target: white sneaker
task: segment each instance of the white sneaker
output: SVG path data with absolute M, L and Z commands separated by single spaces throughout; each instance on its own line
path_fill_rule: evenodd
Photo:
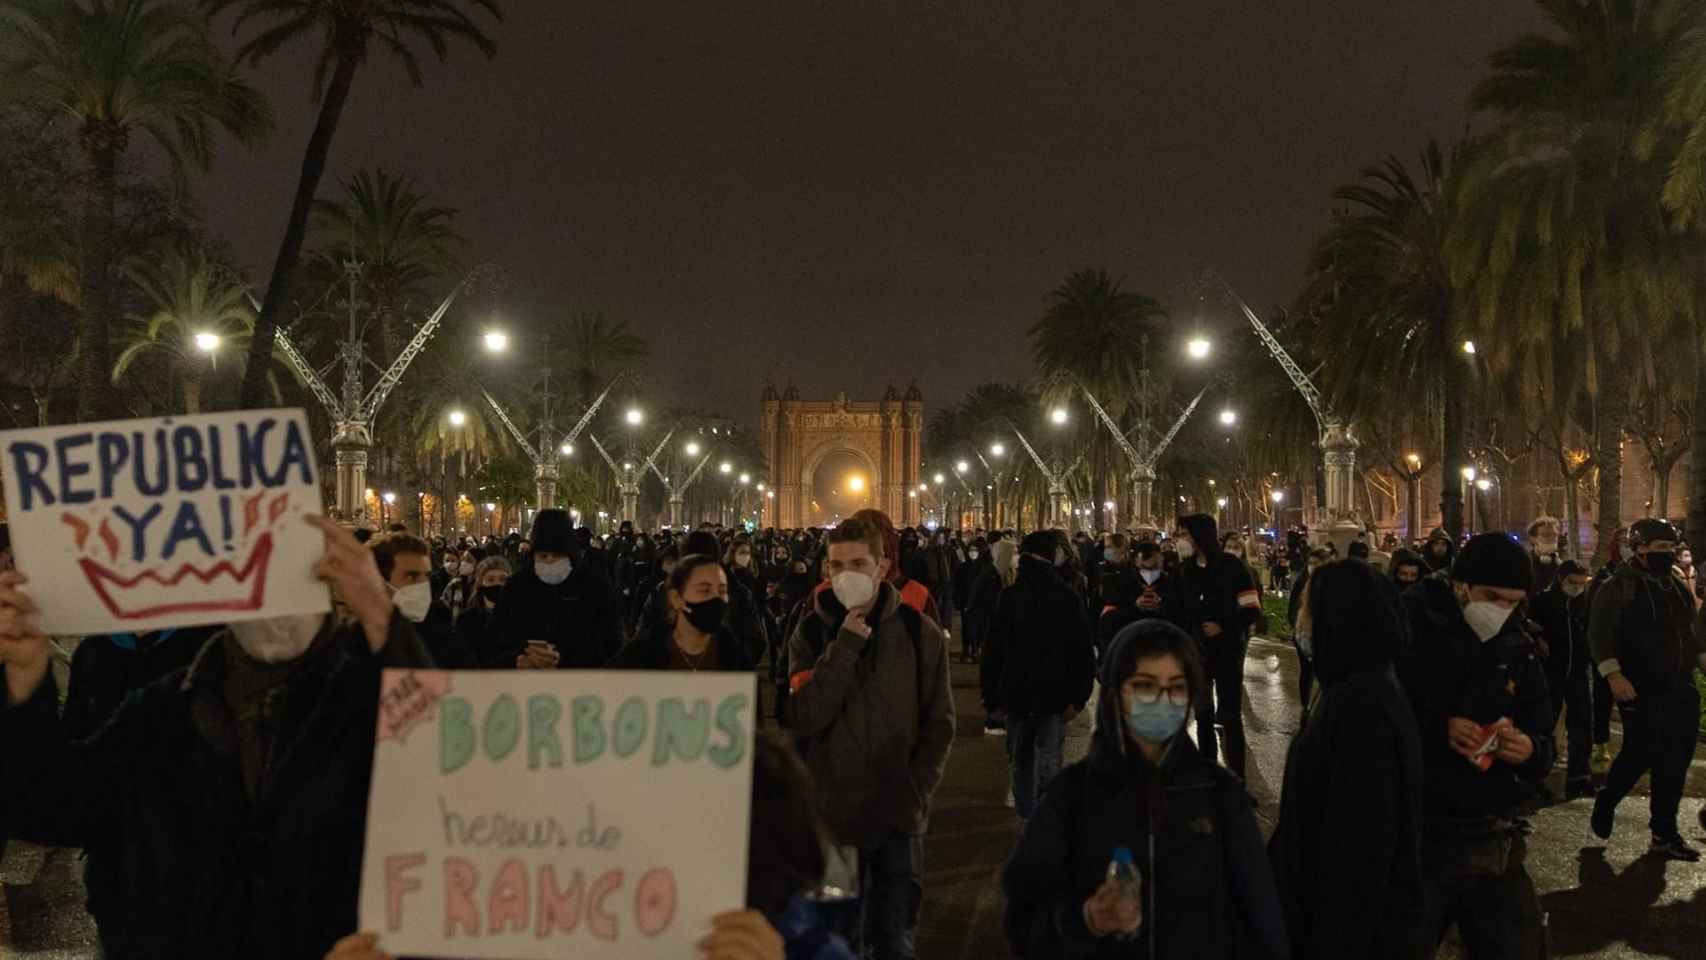
M 1006 807 L 1013 808 L 1016 806 L 1015 798 L 1010 785 L 1006 793 L 1006 797 L 1004 802 Z

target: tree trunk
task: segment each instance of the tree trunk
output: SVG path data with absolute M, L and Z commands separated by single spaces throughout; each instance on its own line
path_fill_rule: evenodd
M 255 409 L 266 405 L 266 375 L 270 366 L 275 340 L 299 265 L 310 213 L 326 166 L 330 146 L 346 103 L 360 58 L 358 52 L 344 51 L 337 54 L 334 72 L 323 97 L 317 122 L 307 146 L 291 211 L 251 342 L 239 396 L 239 409 Z
M 1687 505 L 1686 534 L 1696 556 L 1706 556 L 1706 376 L 1700 373 L 1702 364 L 1706 364 L 1706 315 L 1697 314 L 1694 349 L 1697 358 L 1694 366 L 1694 398 L 1691 425 L 1691 466 Z
M 1467 463 L 1463 388 L 1460 377 L 1448 374 L 1446 379 L 1442 421 L 1443 449 L 1441 487 L 1441 505 L 1442 527 L 1454 541 L 1460 539 L 1463 533 L 1464 513 L 1463 469 Z M 1455 368 L 1457 357 L 1452 357 L 1447 370 Z
M 1675 461 L 1654 457 L 1651 464 L 1654 475 L 1654 486 L 1653 515 L 1662 518 L 1668 518 L 1670 475 Z
M 199 375 L 192 374 L 185 377 L 183 386 L 185 413 L 191 415 L 198 414 L 201 410 L 202 382 Z
M 1564 493 L 1566 522 L 1568 526 L 1566 533 L 1566 539 L 1571 557 L 1579 560 L 1584 559 L 1579 541 L 1580 531 L 1580 499 L 1579 480 L 1572 474 L 1566 471 Z
M 1621 508 L 1622 476 L 1621 443 L 1629 410 L 1629 397 L 1627 391 L 1627 375 L 1623 364 L 1614 362 L 1601 365 L 1601 382 L 1597 397 L 1597 426 L 1595 460 L 1600 470 L 1596 530 L 1595 560 L 1603 564 L 1608 558 L 1614 532 L 1622 526 Z
M 1419 472 L 1406 475 L 1409 504 L 1407 522 L 1407 538 L 1412 541 L 1420 539 L 1420 521 L 1421 475 Z
M 123 416 L 113 378 L 111 331 L 115 306 L 112 287 L 116 256 L 117 164 L 127 145 L 127 132 L 112 123 L 97 121 L 83 125 L 79 138 L 91 171 L 91 188 L 85 203 L 81 236 L 82 260 L 80 265 L 82 350 L 83 362 L 77 419 L 84 421 L 119 418 Z

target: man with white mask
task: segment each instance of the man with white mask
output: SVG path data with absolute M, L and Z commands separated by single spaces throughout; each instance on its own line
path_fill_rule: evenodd
M 317 516 L 308 518 L 325 536 L 325 552 L 313 572 L 333 588 L 351 619 L 311 614 L 234 624 L 209 640 L 193 663 L 135 692 L 96 735 L 72 743 L 58 714 L 49 646 L 25 577 L 16 570 L 0 574 L 0 652 L 4 697 L 0 704 L 0 752 L 6 756 L 8 783 L 28 786 L 0 792 L 0 819 L 18 836 L 65 847 L 100 842 L 119 862 L 114 956 L 237 956 L 268 959 L 319 956 L 354 924 L 382 668 L 432 665 L 380 574 L 371 552 L 336 524 Z
M 956 725 L 943 634 L 933 621 L 905 603 L 887 576 L 890 562 L 879 525 L 854 517 L 828 532 L 825 570 L 832 588 L 817 592 L 789 640 L 789 683 L 785 720 L 799 739 L 826 820 L 838 844 L 858 848 L 863 917 L 860 930 L 851 932 L 877 960 L 910 960 L 916 955 L 914 938 L 922 895 L 921 866 L 931 798 L 942 777 Z
M 433 599 L 431 579 L 431 547 L 425 540 L 405 532 L 392 532 L 368 541 L 368 548 L 373 552 L 380 574 L 384 578 L 399 612 L 415 626 L 416 631 L 436 665 L 444 669 L 476 669 L 480 666 L 474 655 L 455 634 L 451 613 L 444 604 Z
M 609 580 L 589 558 L 565 511 L 549 508 L 536 514 L 531 533 L 533 565 L 509 579 L 494 615 L 492 637 L 502 647 L 493 654 L 497 661 L 523 669 L 600 668 L 620 649 L 622 639 L 621 607 Z

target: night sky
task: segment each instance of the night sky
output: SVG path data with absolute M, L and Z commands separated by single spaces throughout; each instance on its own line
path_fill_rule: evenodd
M 705 3 L 700 0 L 504 0 L 495 61 L 459 45 L 419 91 L 380 52 L 360 75 L 333 148 L 331 176 L 374 165 L 414 173 L 476 243 L 476 259 L 502 264 L 516 281 L 505 310 L 515 327 L 546 323 L 572 305 L 604 307 L 652 339 L 671 400 L 754 420 L 764 380 L 796 380 L 806 396 L 877 396 L 886 383 L 918 379 L 932 405 L 955 401 L 976 383 L 1030 374 L 1023 333 L 1055 284 L 1075 268 L 1101 266 L 1193 320 L 1192 277 L 1212 265 L 1259 308 L 1288 301 L 1298 288 L 1309 242 L 1328 217 L 1328 191 L 1389 152 L 1411 159 L 1430 135 L 1449 142 L 1464 132 L 1467 95 L 1493 49 L 1542 23 L 1532 3 L 1509 0 L 1314 0 L 1300 4 L 1213 0 L 1178 3 L 969 0 Z M 253 75 L 279 113 L 276 135 L 253 153 L 227 144 L 200 188 L 209 219 L 257 277 L 270 268 L 314 114 L 308 98 L 309 50 L 279 54 Z M 1206 322 L 1231 326 L 1221 309 Z

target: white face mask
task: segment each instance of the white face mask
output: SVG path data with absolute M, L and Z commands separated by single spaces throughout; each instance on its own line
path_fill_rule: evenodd
M 464 577 L 472 576 L 476 565 L 470 561 L 463 561 L 457 568 L 458 575 Z
M 248 657 L 264 663 L 282 663 L 296 659 L 306 652 L 317 635 L 325 619 L 325 614 L 312 613 L 232 623 L 231 630 L 240 647 Z
M 1177 556 L 1182 560 L 1186 560 L 1191 559 L 1194 555 L 1194 544 L 1188 540 L 1179 540 L 1176 545 Z
M 414 623 L 423 622 L 429 611 L 432 601 L 430 583 L 424 581 L 395 590 L 393 596 L 394 604 L 406 619 Z
M 976 550 L 972 550 L 968 552 L 968 556 L 970 560 L 977 560 L 979 557 L 979 552 Z
M 1485 642 L 1498 635 L 1510 618 L 1513 609 L 1491 601 L 1472 601 L 1463 607 L 1464 619 L 1480 640 Z
M 534 572 L 543 583 L 553 586 L 563 583 L 571 573 L 572 568 L 570 560 L 566 558 L 561 558 L 548 562 L 535 561 Z
M 1543 556 L 1554 555 L 1558 552 L 1559 541 L 1555 539 L 1542 539 L 1537 542 L 1536 547 L 1536 553 Z
M 1140 576 L 1146 584 L 1152 585 L 1160 579 L 1162 571 L 1149 569 L 1140 569 Z
M 877 587 L 875 579 L 869 575 L 851 571 L 845 571 L 832 577 L 832 589 L 838 601 L 849 610 L 856 609 L 865 605 L 876 595 Z
M 1563 593 L 1568 597 L 1573 599 L 1582 596 L 1586 590 L 1586 586 L 1578 586 L 1564 585 L 1562 588 Z

